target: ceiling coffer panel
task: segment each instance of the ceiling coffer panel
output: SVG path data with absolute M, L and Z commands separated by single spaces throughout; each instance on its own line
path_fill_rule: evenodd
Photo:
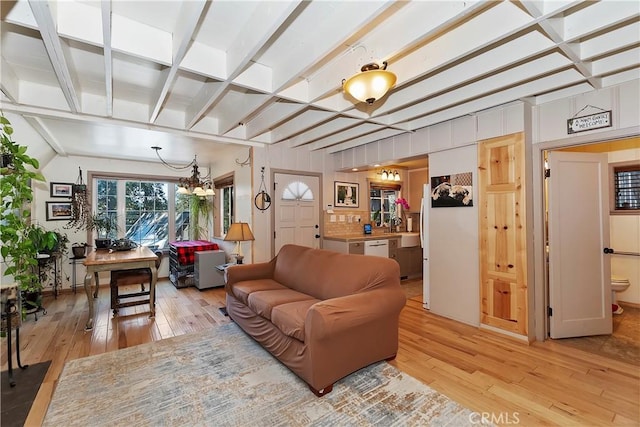
M 536 104 L 640 78 L 640 2 L 622 0 L 565 2 L 420 0 L 396 1 L 251 1 L 159 0 L 137 1 L 19 0 L 3 3 L 1 29 L 3 109 L 44 120 L 52 137 L 68 155 L 85 154 L 87 144 L 69 133 L 93 137 L 92 144 L 105 157 L 129 156 L 154 161 L 144 150 L 122 150 L 127 145 L 138 146 L 141 140 L 161 140 L 167 144 L 181 143 L 190 149 L 204 142 L 206 154 L 215 159 L 215 146 L 278 144 L 332 152 L 358 146 L 507 103 L 524 100 Z M 394 87 L 372 104 L 358 103 L 342 91 L 342 83 L 369 63 L 383 64 L 398 77 Z M 121 127 L 118 145 L 101 137 L 101 125 Z M 189 162 L 194 152 L 176 149 L 181 161 Z

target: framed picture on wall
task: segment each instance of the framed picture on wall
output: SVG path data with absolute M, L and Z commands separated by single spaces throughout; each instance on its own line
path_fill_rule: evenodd
M 73 184 L 68 183 L 50 182 L 50 197 L 55 198 L 71 198 L 72 196 Z
M 431 186 L 432 190 L 431 194 L 432 204 L 432 208 L 441 207 L 473 207 L 473 197 L 472 172 L 463 173 L 431 177 Z
M 71 202 L 62 202 L 55 201 L 51 202 L 46 202 L 46 221 L 54 221 L 63 220 L 67 221 L 72 219 L 72 206 Z
M 334 181 L 334 207 L 350 207 L 355 208 L 359 207 L 359 183 L 354 183 Z

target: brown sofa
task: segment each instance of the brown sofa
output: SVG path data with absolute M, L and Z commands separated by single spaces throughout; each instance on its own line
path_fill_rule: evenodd
M 399 315 L 406 302 L 406 297 L 400 285 L 399 265 L 394 260 L 370 256 L 341 254 L 329 251 L 293 245 L 285 245 L 271 262 L 233 266 L 227 269 L 226 296 L 227 312 L 233 321 L 309 385 L 318 397 L 331 391 L 334 382 L 374 362 L 393 359 L 398 350 L 398 323 Z

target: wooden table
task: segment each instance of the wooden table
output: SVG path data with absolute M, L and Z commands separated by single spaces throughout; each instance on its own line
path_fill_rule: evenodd
M 157 280 L 157 271 L 155 263 L 157 258 L 153 251 L 146 247 L 140 247 L 130 250 L 122 251 L 96 250 L 90 253 L 86 258 L 83 263 L 86 268 L 86 274 L 84 282 L 84 286 L 89 305 L 89 317 L 85 329 L 90 331 L 93 327 L 93 323 L 95 314 L 94 305 L 94 300 L 98 295 L 98 286 L 99 282 L 98 273 L 102 271 L 123 270 L 130 269 L 149 268 L 152 273 L 152 279 L 150 285 L 150 317 L 155 317 L 155 287 Z M 92 280 L 95 276 L 95 290 L 92 291 Z

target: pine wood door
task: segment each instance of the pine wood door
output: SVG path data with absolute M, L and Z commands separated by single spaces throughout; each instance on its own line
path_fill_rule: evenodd
M 525 183 L 524 174 L 525 159 L 524 150 L 524 134 L 519 133 L 479 142 L 479 164 L 480 266 L 481 294 L 481 323 L 522 335 L 527 335 L 527 292 Z

